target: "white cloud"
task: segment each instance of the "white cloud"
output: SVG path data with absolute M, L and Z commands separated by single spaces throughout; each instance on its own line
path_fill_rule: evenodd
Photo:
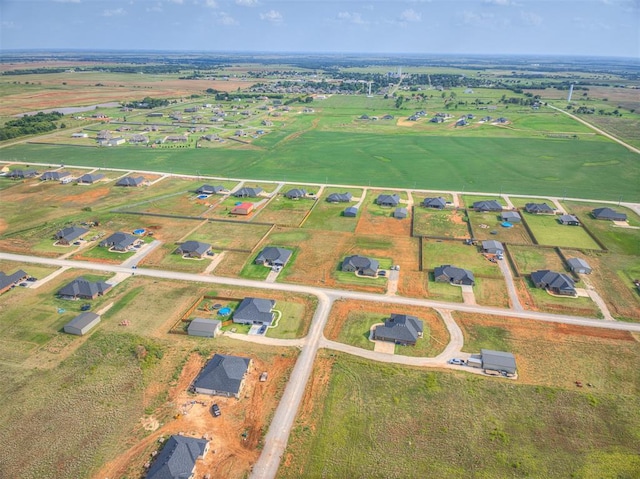
M 533 12 L 523 12 L 525 11 L 521 12 L 521 18 L 525 24 L 536 26 L 538 26 L 542 24 L 543 20 L 543 18 L 539 15 Z
M 169 2 L 181 5 L 184 3 L 184 0 L 168 0 Z
M 218 6 L 216 0 L 206 0 L 204 4 L 206 7 L 211 8 L 217 8 Z
M 81 0 L 54 0 L 55 2 L 60 3 L 81 3 Z
M 510 20 L 503 17 L 498 17 L 494 14 L 485 12 L 478 13 L 468 10 L 463 11 L 461 16 L 462 24 L 486 28 L 502 28 L 510 25 Z
M 361 14 L 356 12 L 348 12 L 338 12 L 337 18 L 342 21 L 349 23 L 361 25 L 367 24 L 368 22 L 362 18 Z
M 108 10 L 104 10 L 102 14 L 102 16 L 107 17 L 118 16 L 125 15 L 126 11 L 122 8 L 118 8 L 116 9 Z
M 260 15 L 260 19 L 266 21 L 276 24 L 284 22 L 283 21 L 283 17 L 281 13 L 277 11 L 272 9 L 266 13 L 261 13 Z
M 421 20 L 421 13 L 414 11 L 416 10 L 410 9 L 406 9 L 408 10 L 404 10 L 400 15 L 400 18 L 401 22 L 420 22 Z
M 500 6 L 514 6 L 518 4 L 515 1 L 511 0 L 484 0 L 484 4 L 488 4 Z
M 217 18 L 216 22 L 219 24 L 226 26 L 232 26 L 237 25 L 240 23 L 232 17 L 232 16 L 225 12 L 221 12 L 218 14 L 216 14 L 216 18 Z
M 148 7 L 146 9 L 147 12 L 156 12 L 158 13 L 163 12 L 163 8 L 161 3 L 159 1 L 156 5 Z
M 235 0 L 235 3 L 240 6 L 251 7 L 259 5 L 259 4 L 258 0 Z
M 8 29 L 6 30 L 13 29 L 18 29 L 19 27 L 12 21 L 4 21 L 0 22 L 0 27 L 3 29 Z

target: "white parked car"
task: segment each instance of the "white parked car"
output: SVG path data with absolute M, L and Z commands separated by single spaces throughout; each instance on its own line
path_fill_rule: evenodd
M 459 365 L 463 365 L 466 364 L 464 359 L 453 358 L 448 361 L 449 364 Z

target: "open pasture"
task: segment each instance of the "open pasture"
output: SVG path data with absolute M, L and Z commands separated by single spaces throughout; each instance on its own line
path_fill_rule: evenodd
M 460 239 L 469 238 L 469 232 L 467 224 L 468 219 L 463 210 L 436 210 L 419 206 L 414 206 L 413 213 L 413 234 L 417 236 L 426 236 L 443 237 Z
M 638 395 L 627 395 L 625 388 L 582 390 L 531 385 L 455 372 L 444 373 L 376 363 L 342 354 L 321 352 L 309 385 L 279 471 L 279 477 L 347 477 L 357 471 L 364 477 L 402 478 L 407 476 L 457 478 L 472 472 L 482 477 L 504 477 L 518 475 L 533 477 L 599 477 L 605 471 L 628 477 L 637 476 L 640 466 L 635 454 L 640 424 Z M 620 373 L 634 374 L 633 382 L 637 387 L 638 375 L 620 362 L 612 367 Z
M 541 215 L 530 214 L 525 212 L 521 212 L 522 216 L 526 221 L 537 241 L 541 245 L 565 247 L 583 249 L 589 249 L 600 250 L 598 245 L 581 226 L 563 225 L 559 223 L 557 216 Z

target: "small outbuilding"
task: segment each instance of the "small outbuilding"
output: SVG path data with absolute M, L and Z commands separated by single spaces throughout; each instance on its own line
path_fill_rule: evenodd
M 491 254 L 502 255 L 504 252 L 504 247 L 502 243 L 498 241 L 494 240 L 486 240 L 482 242 L 482 248 L 484 252 Z
M 575 273 L 582 274 L 589 274 L 592 272 L 592 268 L 590 266 L 586 261 L 581 258 L 570 258 L 566 260 L 571 271 Z
M 487 372 L 496 372 L 501 373 L 507 376 L 514 376 L 517 370 L 515 356 L 511 353 L 485 349 L 481 349 L 482 368 Z
M 188 336 L 193 336 L 215 338 L 220 334 L 221 330 L 221 321 L 219 320 L 202 318 L 197 317 L 193 319 L 190 323 L 187 329 Z
M 408 212 L 407 208 L 401 207 L 397 208 L 396 208 L 393 214 L 393 217 L 397 219 L 406 219 L 408 216 Z
M 578 218 L 573 215 L 565 214 L 558 217 L 558 220 L 560 224 L 564 225 L 579 226 L 580 222 Z
M 356 217 L 358 213 L 358 207 L 354 206 L 350 206 L 345 209 L 343 213 L 343 216 L 348 217 Z
M 90 311 L 86 311 L 77 316 L 65 325 L 63 329 L 65 333 L 77 335 L 81 336 L 87 333 L 100 322 L 101 319 L 99 315 Z
M 501 213 L 501 219 L 502 221 L 506 221 L 510 223 L 520 223 L 521 221 L 521 217 L 519 213 L 514 211 L 507 211 Z
M 255 205 L 254 203 L 246 202 L 242 202 L 234 207 L 231 211 L 231 214 L 238 215 L 249 215 L 254 209 Z

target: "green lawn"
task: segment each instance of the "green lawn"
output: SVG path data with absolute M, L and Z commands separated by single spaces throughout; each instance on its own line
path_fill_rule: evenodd
M 472 226 L 474 237 L 479 240 L 489 240 L 491 239 L 512 244 L 533 244 L 532 240 L 522 223 L 513 223 L 513 227 L 503 227 L 500 213 L 492 212 L 483 212 L 469 211 L 468 216 Z
M 377 323 L 383 323 L 388 316 L 383 314 L 360 311 L 351 311 L 348 315 L 338 336 L 337 341 L 364 349 L 370 350 L 374 350 L 374 343 L 368 339 L 371 326 Z
M 472 271 L 475 276 L 482 276 L 492 278 L 502 278 L 502 275 L 497 264 L 489 262 L 479 251 L 477 247 L 463 244 L 461 241 L 448 241 L 426 240 L 423 240 L 423 268 L 426 270 L 432 270 L 436 267 L 448 264 Z
M 443 210 L 438 210 L 415 206 L 413 212 L 413 234 L 419 236 L 430 236 L 454 238 L 469 238 L 469 233 L 466 221 L 468 220 L 463 211 Z
M 282 313 L 280 320 L 275 328 L 268 328 L 265 336 L 284 339 L 291 339 L 304 337 L 307 334 L 310 323 L 309 319 L 305 320 L 305 307 L 303 303 L 293 302 L 278 301 L 275 308 Z
M 441 283 L 433 281 L 433 274 L 429 274 L 429 278 L 427 286 L 429 298 L 439 300 L 451 302 L 463 302 L 462 291 L 460 287 L 446 283 Z
M 495 137 L 489 132 L 477 137 L 454 137 L 425 135 L 397 128 L 387 133 L 354 132 L 347 131 L 322 131 L 310 129 L 293 138 L 270 145 L 255 142 L 257 149 L 216 149 L 216 162 L 210 162 L 210 152 L 205 149 L 95 149 L 89 158 L 83 149 L 66 146 L 34 145 L 17 145 L 5 149 L 5 157 L 32 162 L 63 162 L 68 165 L 109 165 L 116 168 L 133 168 L 190 173 L 194 171 L 225 177 L 247 177 L 281 180 L 282 171 L 286 171 L 288 180 L 304 182 L 373 185 L 396 187 L 485 191 L 490 192 L 502 189 L 503 193 L 515 193 L 617 200 L 622 193 L 627 201 L 640 201 L 640 193 L 636 186 L 640 181 L 640 171 L 635 154 L 614 142 L 597 137 L 574 140 L 516 137 Z M 624 177 L 617 174 L 621 170 L 625 171 Z M 344 167 L 347 160 L 350 168 Z
M 583 249 L 601 249 L 598 245 L 586 232 L 581 226 L 577 226 L 563 225 L 558 222 L 557 216 L 537 215 L 521 212 L 539 244 L 544 245 L 565 247 Z
M 541 248 L 533 246 L 509 246 L 509 250 L 521 274 L 528 274 L 534 271 L 544 269 L 548 269 L 560 272 L 565 272 L 565 266 L 555 250 L 550 248 Z

